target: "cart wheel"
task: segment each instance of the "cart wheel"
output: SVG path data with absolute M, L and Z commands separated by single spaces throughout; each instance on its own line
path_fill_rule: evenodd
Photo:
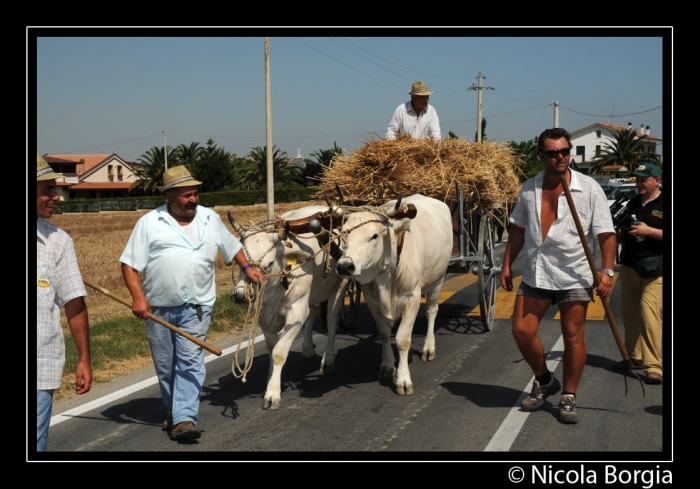
M 345 291 L 343 297 L 343 302 L 340 309 L 339 325 L 346 330 L 351 329 L 357 317 L 359 311 L 361 288 L 360 284 L 353 280 L 349 280 L 345 288 Z
M 480 310 L 483 327 L 487 331 L 493 330 L 495 309 L 495 299 L 498 275 L 500 272 L 500 267 L 496 267 L 495 260 L 494 245 L 495 241 L 494 236 L 494 225 L 492 217 L 489 212 L 484 212 L 481 217 L 478 241 L 478 277 Z

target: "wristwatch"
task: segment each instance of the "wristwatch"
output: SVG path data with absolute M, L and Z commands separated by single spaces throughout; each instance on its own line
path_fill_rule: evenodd
M 615 276 L 614 275 L 614 271 L 610 269 L 608 269 L 604 268 L 600 270 L 600 271 L 606 274 L 611 277 Z

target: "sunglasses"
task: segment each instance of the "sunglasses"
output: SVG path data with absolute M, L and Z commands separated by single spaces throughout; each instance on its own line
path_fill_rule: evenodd
M 562 148 L 564 149 L 552 150 L 543 150 L 542 152 L 546 157 L 551 158 L 556 158 L 559 154 L 565 157 L 570 155 L 572 149 L 568 148 Z

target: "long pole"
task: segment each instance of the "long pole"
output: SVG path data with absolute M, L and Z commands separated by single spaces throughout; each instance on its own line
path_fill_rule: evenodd
M 167 131 L 163 130 L 164 142 L 164 171 L 167 171 L 168 169 L 167 154 L 167 147 L 166 132 Z
M 269 47 L 269 37 L 264 37 L 265 63 L 265 89 L 266 111 L 266 155 L 267 177 L 267 220 L 274 220 L 274 188 L 272 135 L 271 116 L 270 74 Z
M 561 175 L 562 184 L 568 205 L 575 222 L 576 227 L 592 273 L 595 287 L 599 286 L 600 280 L 593 256 L 589 247 L 577 212 L 570 191 L 568 184 L 566 180 L 566 175 Z M 631 369 L 631 362 L 623 340 L 618 329 L 615 321 L 607 298 L 600 297 L 602 303 L 613 335 L 620 352 L 629 369 Z
M 153 320 L 173 331 L 181 335 L 205 349 L 218 356 L 222 356 L 222 351 L 219 349 L 197 338 L 166 321 L 148 312 L 148 318 Z M 119 296 L 114 294 L 100 286 L 83 279 L 84 284 L 119 302 L 128 307 L 131 308 L 132 304 Z

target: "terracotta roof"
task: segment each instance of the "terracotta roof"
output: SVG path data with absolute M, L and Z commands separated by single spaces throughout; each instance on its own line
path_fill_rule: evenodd
M 613 165 L 611 166 L 606 166 L 601 169 L 604 171 L 617 171 L 623 169 L 625 170 L 623 171 L 628 171 L 626 167 L 622 165 Z
M 77 172 L 80 175 L 88 171 L 100 163 L 111 157 L 114 153 L 110 154 L 57 154 L 53 155 L 49 154 L 43 156 L 47 163 L 55 162 L 57 163 L 61 161 L 51 161 L 54 160 L 65 160 L 63 161 L 78 163 Z M 81 158 L 85 163 L 80 163 Z
M 107 190 L 112 189 L 126 189 L 130 188 L 133 182 L 82 182 L 72 186 L 70 190 L 82 190 L 103 189 Z
M 52 156 L 47 154 L 43 156 L 44 160 L 48 163 L 63 163 L 80 164 L 80 163 L 79 159 L 71 159 L 62 157 L 58 157 Z

